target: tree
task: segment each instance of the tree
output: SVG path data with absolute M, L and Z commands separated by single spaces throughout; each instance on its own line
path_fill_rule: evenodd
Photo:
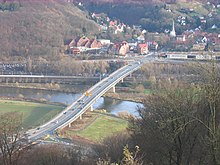
M 128 132 L 124 133 L 120 132 L 120 133 L 112 135 L 113 136 L 108 137 L 103 140 L 102 144 L 97 144 L 94 148 L 94 150 L 98 156 L 98 157 L 111 162 L 118 162 L 123 159 L 123 149 L 125 145 L 129 144 L 129 137 L 127 133 Z
M 203 106 L 203 113 L 204 115 L 199 118 L 199 119 L 205 128 L 207 129 L 205 139 L 206 143 L 209 153 L 208 155 L 211 163 L 214 165 L 220 164 L 220 133 L 219 129 L 220 123 L 220 75 L 219 73 L 220 69 L 218 65 L 213 60 L 209 63 L 204 65 L 200 65 L 200 68 L 199 72 L 202 78 L 202 82 L 201 89 L 203 93 L 203 102 L 202 100 Z
M 190 86 L 186 86 L 178 84 L 172 84 L 171 85 L 169 81 L 157 94 L 157 92 L 148 97 L 144 102 L 145 108 L 139 109 L 140 117 L 142 118 L 131 121 L 131 124 L 130 128 L 133 133 L 133 140 L 140 146 L 142 146 L 142 149 L 145 155 L 145 163 L 162 164 L 177 164 L 175 165 L 188 164 L 198 162 L 199 159 L 203 159 L 200 153 L 200 151 L 196 149 L 201 147 L 201 143 L 199 140 L 198 132 L 203 132 L 203 128 L 198 126 L 200 125 L 193 117 L 194 113 L 196 113 L 199 107 L 200 100 L 198 98 L 199 92 Z M 199 158 L 195 160 L 191 159 L 196 157 Z M 197 152 L 196 154 L 195 149 Z
M 21 143 L 19 143 L 19 139 L 20 141 L 22 126 L 21 128 L 22 120 L 22 114 L 16 113 L 17 112 L 13 112 L 9 113 L 5 113 L 1 115 L 0 116 L 0 147 L 1 153 L 3 165 L 14 165 L 16 164 L 19 157 L 19 153 L 22 147 Z
M 191 80 L 195 84 L 180 84 L 180 80 L 176 81 L 172 79 L 168 79 L 159 85 L 156 86 L 158 90 L 144 100 L 145 108 L 139 109 L 140 118 L 130 121 L 130 129 L 133 133 L 133 140 L 140 146 L 142 146 L 143 153 L 145 154 L 145 163 L 178 165 L 183 164 L 211 164 L 216 165 L 220 163 L 219 154 L 220 156 L 220 134 L 219 130 L 220 122 L 220 69 L 217 63 L 211 61 L 211 62 L 205 64 L 197 65 L 195 69 L 191 68 L 191 71 L 185 70 L 186 72 L 193 73 L 196 78 Z
M 83 27 L 82 30 L 83 34 L 86 35 L 87 31 L 85 27 Z

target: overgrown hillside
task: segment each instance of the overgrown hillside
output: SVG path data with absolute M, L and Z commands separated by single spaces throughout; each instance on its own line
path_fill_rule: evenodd
M 100 13 L 106 13 L 111 18 L 115 18 L 127 24 L 132 25 L 136 24 L 141 25 L 145 29 L 150 32 L 163 32 L 168 29 L 171 29 L 172 21 L 173 20 L 175 21 L 177 33 L 180 34 L 187 29 L 194 29 L 200 26 L 206 31 L 210 31 L 212 27 L 215 23 L 217 27 L 220 27 L 220 18 L 219 14 L 220 12 L 220 8 L 214 7 L 213 8 L 212 3 L 219 4 L 219 0 L 209 1 L 209 3 L 205 0 L 142 0 L 134 1 L 136 0 L 123 1 L 123 0 L 118 3 L 120 1 L 112 0 L 89 0 L 84 2 L 85 8 L 91 12 Z M 206 20 L 206 24 L 201 24 L 200 19 L 203 16 Z M 184 25 L 177 19 L 183 19 L 181 18 L 184 17 Z
M 164 3 L 164 2 L 167 3 L 172 3 L 187 2 L 191 2 L 195 1 L 203 3 L 211 2 L 212 3 L 216 3 L 214 4 L 220 3 L 220 1 L 218 0 L 72 0 L 74 1 L 88 3 L 92 3 L 90 2 L 99 4 L 102 3 L 110 3 L 114 4 L 119 3 L 124 4 L 128 3 L 139 4 L 141 3 L 142 4 L 159 3 L 161 2 Z
M 29 1 L 23 0 L 18 1 L 14 0 L 16 1 L 0 2 L 0 59 L 2 60 L 7 59 L 12 56 L 20 57 L 31 56 L 38 56 L 40 55 L 48 57 L 46 58 L 51 58 L 58 55 L 64 51 L 64 41 L 78 34 L 82 34 L 82 29 L 83 29 L 90 33 L 87 35 L 94 35 L 97 31 L 97 24 L 87 18 L 87 15 L 71 3 L 69 3 L 62 1 L 45 0 L 43 1 Z

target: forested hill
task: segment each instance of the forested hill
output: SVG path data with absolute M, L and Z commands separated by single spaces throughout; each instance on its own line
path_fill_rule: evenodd
M 64 44 L 65 40 L 74 36 L 75 35 L 82 34 L 82 29 L 86 30 L 91 35 L 97 33 L 98 25 L 93 21 L 89 20 L 87 15 L 72 3 L 68 3 L 62 0 L 58 1 L 50 0 L 34 0 L 4 1 L 0 0 L 0 61 L 12 56 L 21 56 L 23 57 L 28 55 L 35 56 L 46 56 L 51 58 L 61 53 L 64 49 Z
M 150 32 L 164 32 L 168 29 L 171 29 L 172 20 L 176 21 L 175 22 L 177 34 L 182 34 L 183 31 L 200 27 L 202 27 L 204 31 L 211 31 L 211 28 L 214 24 L 218 27 L 220 27 L 220 8 L 215 5 L 220 3 L 220 0 L 214 0 L 207 3 L 206 0 L 137 0 L 127 0 L 129 1 L 121 0 L 89 0 L 82 3 L 88 11 L 98 13 L 105 13 L 112 19 L 116 19 L 120 21 L 129 25 L 141 25 L 145 29 Z M 204 17 L 206 19 L 206 23 L 202 25 L 200 18 Z M 183 17 L 185 19 L 183 24 L 181 21 Z
M 131 3 L 136 4 L 143 4 L 160 3 L 172 3 L 189 2 L 193 2 L 197 1 L 195 2 L 205 3 L 209 2 L 217 4 L 218 3 L 220 3 L 220 1 L 218 0 L 72 0 L 75 1 L 87 3 L 110 3 L 114 4 L 118 3 L 129 4 Z

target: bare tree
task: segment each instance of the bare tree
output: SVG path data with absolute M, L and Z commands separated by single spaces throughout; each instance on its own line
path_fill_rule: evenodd
M 16 113 L 17 112 L 13 112 L 9 113 L 5 113 L 1 115 L 0 116 L 0 147 L 2 159 L 3 165 L 13 165 L 17 164 L 17 161 L 19 157 L 19 153 L 21 149 L 21 143 L 19 143 L 19 142 L 21 135 L 20 133 L 22 128 L 21 126 L 22 122 L 22 114 Z
M 131 123 L 130 128 L 133 132 L 133 140 L 137 142 L 142 148 L 145 155 L 145 163 L 178 165 L 183 164 L 211 164 L 215 165 L 220 164 L 220 130 L 219 132 L 220 123 L 220 68 L 217 63 L 211 61 L 208 63 L 200 63 L 199 66 L 194 64 L 195 68 L 190 68 L 186 69 L 187 73 L 190 69 L 193 74 L 193 84 L 187 84 L 187 80 L 184 84 L 180 84 L 180 81 L 174 81 L 168 78 L 155 87 L 160 88 L 150 96 L 147 97 L 144 103 L 145 108 L 139 109 L 140 118 L 129 122 Z
M 201 144 L 199 140 L 198 132 L 203 132 L 203 127 L 200 127 L 199 122 L 192 118 L 199 108 L 200 101 L 198 98 L 199 92 L 194 88 L 190 86 L 186 86 L 181 84 L 173 84 L 169 82 L 157 93 L 157 92 L 148 97 L 144 102 L 145 108 L 139 109 L 140 117 L 138 119 L 131 121 L 130 129 L 133 131 L 133 140 L 142 148 L 142 152 L 146 155 L 145 158 L 145 163 L 178 165 L 195 163 L 200 159 L 202 159 L 202 156 L 197 148 L 200 148 Z M 199 157 L 195 160 L 191 158 Z
M 99 158 L 101 158 L 107 160 L 109 159 L 109 161 L 114 162 L 119 162 L 123 157 L 123 149 L 126 144 L 129 144 L 129 137 L 128 133 L 124 133 L 120 132 L 120 133 L 112 135 L 113 136 L 108 137 L 103 140 L 102 144 L 99 144 L 94 147 L 94 149 Z
M 200 74 L 202 78 L 201 87 L 201 89 L 203 93 L 203 102 L 202 100 L 203 106 L 203 116 L 202 116 L 198 119 L 203 126 L 207 129 L 207 133 L 205 137 L 204 138 L 205 143 L 207 146 L 209 153 L 207 156 L 209 156 L 211 163 L 214 165 L 220 164 L 220 133 L 219 129 L 220 125 L 220 72 L 220 68 L 218 64 L 213 61 L 210 62 L 210 63 L 199 65 L 200 70 Z

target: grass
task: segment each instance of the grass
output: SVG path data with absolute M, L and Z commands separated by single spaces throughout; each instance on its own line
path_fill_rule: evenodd
M 38 103 L 27 102 L 21 101 L 1 100 L 0 101 L 0 113 L 13 112 L 19 112 L 23 114 L 23 125 L 24 129 L 27 129 L 31 127 L 35 127 L 47 121 L 53 117 L 63 109 L 63 107 L 55 105 L 51 105 Z
M 152 90 L 150 89 L 145 89 L 144 92 L 144 94 L 151 94 L 152 92 Z
M 67 132 L 66 132 L 69 136 L 73 135 L 77 135 L 90 140 L 92 141 L 99 142 L 103 140 L 105 138 L 112 135 L 112 134 L 123 131 L 127 128 L 127 121 L 116 117 L 103 115 L 100 115 L 93 123 L 84 129 L 80 131 L 75 131 L 67 130 Z

